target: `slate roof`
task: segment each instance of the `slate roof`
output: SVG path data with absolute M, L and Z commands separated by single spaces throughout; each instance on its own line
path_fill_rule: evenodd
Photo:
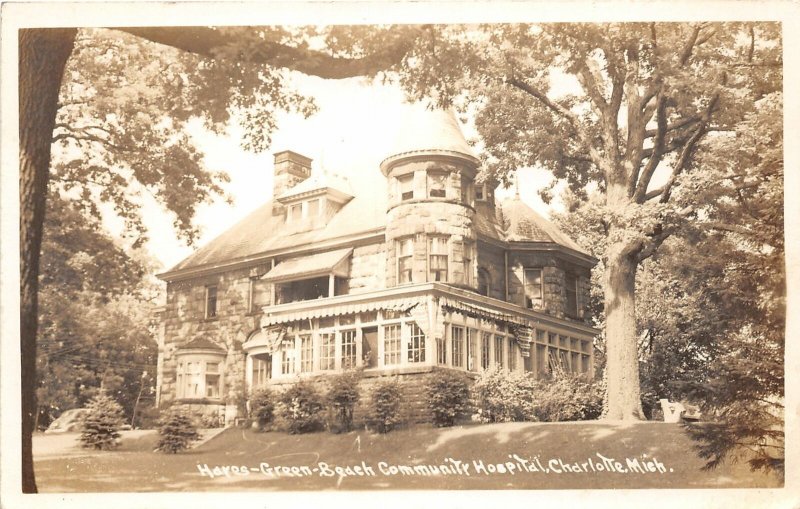
M 269 254 L 276 251 L 306 248 L 322 242 L 383 229 L 386 224 L 387 200 L 387 179 L 378 168 L 349 168 L 337 175 L 331 173 L 313 174 L 305 181 L 284 193 L 285 197 L 327 186 L 337 189 L 353 196 L 322 228 L 296 233 L 286 227 L 284 215 L 273 215 L 273 201 L 268 201 L 229 229 L 160 276 L 168 280 L 172 273 L 230 264 Z M 394 154 L 381 163 L 381 167 L 399 155 L 442 154 L 477 160 L 465 140 L 455 116 L 449 111 L 428 111 L 412 108 L 404 121 L 407 127 L 399 131 L 407 133 L 396 140 Z M 494 218 L 487 203 L 481 202 L 476 205 L 475 226 L 478 233 L 493 238 L 512 241 L 552 242 L 589 255 L 548 221 L 517 198 L 502 202 L 502 212 L 498 206 Z
M 511 241 L 526 241 L 555 243 L 561 245 L 590 256 L 592 256 L 561 231 L 551 222 L 540 215 L 517 196 L 501 202 L 503 222 L 506 240 Z
M 199 337 L 178 348 L 178 350 L 188 350 L 207 349 L 211 349 L 223 351 L 225 350 L 222 347 L 212 341 L 207 339 L 203 337 Z

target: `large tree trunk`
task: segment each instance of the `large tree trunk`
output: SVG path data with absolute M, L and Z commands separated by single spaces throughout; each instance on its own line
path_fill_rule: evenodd
M 32 435 L 36 408 L 36 355 L 38 274 L 50 158 L 50 149 L 60 87 L 66 62 L 72 50 L 76 33 L 76 29 L 29 29 L 19 31 L 19 93 L 20 181 L 20 276 L 21 280 L 20 323 L 22 442 L 22 489 L 25 494 L 37 492 L 33 468 L 32 451 Z
M 606 371 L 607 395 L 605 418 L 611 420 L 639 420 L 644 418 L 641 403 L 636 328 L 635 301 L 635 279 L 637 264 L 635 253 L 631 253 L 623 240 L 609 246 L 605 270 L 606 349 L 607 359 Z

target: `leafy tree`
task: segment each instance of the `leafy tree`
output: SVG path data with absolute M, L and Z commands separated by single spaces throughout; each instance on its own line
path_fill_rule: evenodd
M 414 97 L 434 96 L 441 106 L 456 102 L 476 111 L 476 126 L 484 144 L 485 174 L 507 182 L 518 168 L 538 166 L 548 170 L 582 201 L 594 190 L 603 198 L 595 205 L 606 242 L 603 253 L 606 368 L 608 387 L 606 417 L 613 419 L 641 419 L 636 321 L 636 272 L 642 262 L 652 256 L 666 239 L 699 215 L 705 197 L 684 193 L 687 200 L 676 199 L 688 183 L 682 176 L 702 173 L 702 160 L 719 138 L 745 120 L 760 99 L 782 87 L 780 26 L 773 23 L 613 23 L 609 24 L 549 24 L 545 25 L 425 26 L 428 38 L 410 52 L 399 68 L 400 81 Z
M 193 442 L 197 441 L 200 437 L 192 418 L 183 408 L 177 406 L 169 409 L 162 419 L 159 430 L 160 438 L 156 448 L 159 451 L 173 454 L 187 449 Z
M 119 444 L 119 430 L 122 424 L 122 408 L 118 403 L 102 390 L 89 402 L 88 412 L 84 420 L 82 432 L 80 438 L 83 447 L 104 450 L 116 448 Z
M 95 210 L 97 202 L 109 202 L 126 221 L 135 242 L 143 240 L 144 232 L 136 212 L 139 203 L 122 190 L 135 183 L 152 194 L 176 216 L 176 225 L 189 242 L 197 235 L 190 221 L 196 204 L 217 193 L 221 175 L 210 175 L 201 168 L 196 150 L 191 149 L 185 136 L 164 135 L 177 132 L 193 113 L 203 118 L 207 126 L 222 128 L 231 112 L 241 113 L 247 121 L 250 145 L 264 148 L 275 125 L 273 112 L 283 109 L 298 109 L 308 114 L 313 105 L 284 87 L 283 69 L 291 69 L 325 78 L 339 78 L 369 74 L 399 59 L 409 47 L 403 36 L 384 40 L 380 50 L 354 58 L 311 49 L 307 43 L 308 31 L 271 28 L 137 28 L 124 30 L 133 35 L 198 56 L 197 66 L 190 64 L 184 55 L 169 63 L 166 73 L 154 63 L 165 61 L 151 53 L 140 59 L 136 50 L 121 56 L 119 41 L 107 41 L 96 49 L 75 29 L 24 29 L 19 32 L 20 195 L 21 351 L 22 367 L 22 469 L 23 493 L 36 492 L 30 442 L 36 411 L 36 352 L 39 262 L 51 157 L 51 140 L 70 146 L 103 146 L 98 157 L 59 160 L 59 180 L 65 189 L 77 189 L 89 210 Z M 167 86 L 172 93 L 167 100 L 146 90 L 152 85 Z M 137 151 L 151 146 L 160 157 L 155 163 Z M 75 48 L 87 67 L 67 65 Z M 82 107 L 89 105 L 93 113 L 106 115 L 93 118 L 82 115 Z M 395 32 L 413 34 L 417 27 L 404 27 Z M 131 68 L 113 68 L 116 61 L 123 62 Z M 83 74 L 84 68 L 97 74 Z M 267 92 L 266 98 L 253 92 Z M 120 119 L 134 122 L 120 125 Z M 140 116 L 135 112 L 146 105 Z M 134 90 L 126 87 L 136 81 Z M 149 126 L 136 125 L 144 120 Z

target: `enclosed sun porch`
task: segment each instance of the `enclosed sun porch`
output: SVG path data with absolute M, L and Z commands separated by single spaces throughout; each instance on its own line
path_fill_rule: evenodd
M 421 283 L 352 295 L 336 295 L 333 291 L 316 299 L 284 303 L 264 307 L 260 330 L 251 335 L 243 345 L 246 356 L 246 380 L 249 388 L 293 382 L 300 378 L 331 374 L 354 368 L 362 368 L 366 376 L 418 373 L 442 367 L 476 374 L 494 367 L 517 372 L 533 372 L 540 377 L 558 370 L 570 373 L 593 375 L 593 339 L 598 331 L 591 327 L 440 283 Z

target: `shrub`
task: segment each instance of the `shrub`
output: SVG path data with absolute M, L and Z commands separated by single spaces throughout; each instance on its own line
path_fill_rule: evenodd
M 280 397 L 282 417 L 287 421 L 287 431 L 291 434 L 307 433 L 319 430 L 323 425 L 322 413 L 324 409 L 323 398 L 313 384 L 307 381 L 300 381 L 284 392 Z
M 375 383 L 371 393 L 369 412 L 369 418 L 371 426 L 379 433 L 387 433 L 395 428 L 401 421 L 401 404 L 402 398 L 401 387 L 399 383 L 396 379 L 389 379 Z
M 188 448 L 190 444 L 200 438 L 192 418 L 186 411 L 179 407 L 174 407 L 167 411 L 161 421 L 161 426 L 159 430 L 160 438 L 156 450 L 173 454 Z
M 259 430 L 264 431 L 268 426 L 274 422 L 275 413 L 276 397 L 272 390 L 265 388 L 261 388 L 254 392 L 250 398 L 250 415 L 257 424 Z
M 350 371 L 330 378 L 330 386 L 327 395 L 328 403 L 333 414 L 331 429 L 334 432 L 348 432 L 352 430 L 353 426 L 353 412 L 356 404 L 360 398 L 359 382 L 361 377 L 361 373 L 357 371 Z
M 103 391 L 99 391 L 88 404 L 88 412 L 84 420 L 82 433 L 80 439 L 83 447 L 101 450 L 113 449 L 119 445 L 119 430 L 123 423 L 123 410 L 120 405 Z
M 510 373 L 497 366 L 483 372 L 479 378 L 473 383 L 471 390 L 473 401 L 482 422 L 489 422 L 536 421 L 535 406 L 537 386 L 534 378 L 528 374 L 516 373 Z
M 425 388 L 427 404 L 432 416 L 433 423 L 438 427 L 452 426 L 457 419 L 467 412 L 469 405 L 469 386 L 466 376 L 456 372 L 445 370 L 433 373 L 427 380 Z
M 538 419 L 549 422 L 583 420 L 597 419 L 602 411 L 603 389 L 600 384 L 588 382 L 578 376 L 567 374 L 557 374 L 553 378 L 537 381 L 537 401 L 535 414 Z

